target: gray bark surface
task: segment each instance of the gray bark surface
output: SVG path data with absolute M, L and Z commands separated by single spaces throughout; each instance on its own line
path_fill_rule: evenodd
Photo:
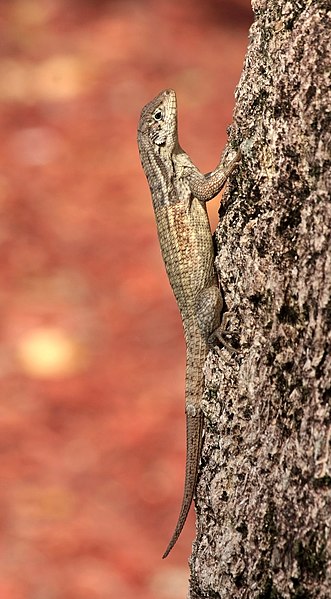
M 228 337 L 240 350 L 232 356 L 226 348 L 213 349 L 209 354 L 205 369 L 207 391 L 204 396 L 205 434 L 201 472 L 197 492 L 197 538 L 191 560 L 190 599 L 242 599 L 326 599 L 331 597 L 330 536 L 331 487 L 330 442 L 331 430 L 330 397 L 331 365 L 330 361 L 331 279 L 330 233 L 331 229 L 330 184 L 330 1 L 256 0 L 252 4 L 255 16 L 243 72 L 236 94 L 236 106 L 230 138 L 245 141 L 242 165 L 232 177 L 220 211 L 220 223 L 216 234 L 217 252 L 216 263 L 226 304 L 229 310 Z

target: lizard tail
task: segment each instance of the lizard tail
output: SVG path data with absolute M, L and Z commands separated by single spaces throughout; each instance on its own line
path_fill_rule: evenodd
M 178 539 L 184 525 L 192 502 L 197 480 L 202 444 L 203 418 L 202 412 L 199 409 L 195 415 L 186 414 L 187 440 L 186 466 L 184 492 L 181 508 L 175 529 L 167 548 L 162 557 L 166 558 Z

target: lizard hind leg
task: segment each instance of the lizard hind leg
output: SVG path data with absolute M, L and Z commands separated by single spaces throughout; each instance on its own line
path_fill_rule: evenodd
M 230 353 L 234 353 L 238 351 L 225 338 L 226 328 L 229 318 L 229 313 L 227 312 L 223 315 L 222 320 L 220 315 L 223 305 L 223 300 L 219 289 L 215 285 L 210 287 L 206 288 L 199 294 L 196 311 L 199 327 L 209 346 L 212 347 L 217 342 L 221 343 Z
M 196 312 L 199 329 L 208 343 L 213 332 L 219 329 L 220 325 L 220 315 L 223 304 L 221 293 L 216 285 L 209 286 L 201 291 L 198 297 L 196 307 Z

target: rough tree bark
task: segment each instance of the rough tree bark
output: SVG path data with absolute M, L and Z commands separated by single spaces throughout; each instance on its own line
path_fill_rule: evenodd
M 331 209 L 328 196 L 330 185 L 330 80 L 329 76 L 330 2 L 314 0 L 254 0 L 252 4 L 255 16 L 243 73 L 236 94 L 236 106 L 230 138 L 245 140 L 245 153 L 241 167 L 232 178 L 220 211 L 220 222 L 216 236 L 218 252 L 216 262 L 227 307 L 230 311 L 228 328 L 229 338 L 238 342 L 239 352 L 232 355 L 224 348 L 210 351 L 205 370 L 207 388 L 203 405 L 206 418 L 203 460 L 197 493 L 198 533 L 191 561 L 190 598 L 325 599 L 331 597 L 330 488 L 331 484 L 330 447 L 330 372 L 331 264 L 330 247 Z

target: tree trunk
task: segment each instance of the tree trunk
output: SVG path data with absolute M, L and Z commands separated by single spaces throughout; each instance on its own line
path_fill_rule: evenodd
M 243 72 L 236 96 L 237 101 L 230 139 L 244 140 L 244 154 L 240 168 L 233 175 L 220 211 L 220 223 L 216 234 L 218 270 L 223 294 L 229 314 L 227 338 L 240 350 L 232 354 L 224 347 L 210 352 L 205 369 L 206 385 L 203 407 L 205 414 L 205 436 L 201 472 L 197 492 L 198 533 L 191 563 L 190 599 L 214 598 L 251 599 L 328 599 L 331 595 L 330 488 L 331 484 L 330 447 L 330 317 L 331 258 L 330 249 L 331 210 L 328 195 L 330 187 L 330 82 L 329 75 L 330 2 L 314 0 L 254 0 L 252 4 L 256 19 L 251 29 L 250 42 Z

